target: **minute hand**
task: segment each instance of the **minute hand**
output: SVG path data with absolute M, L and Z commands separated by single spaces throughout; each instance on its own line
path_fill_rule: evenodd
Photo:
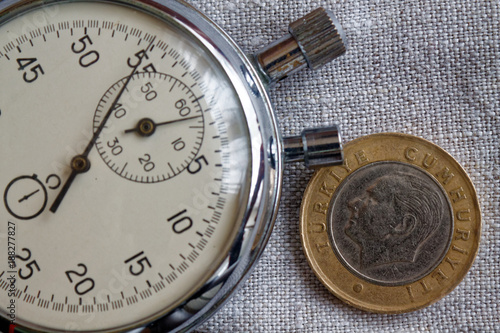
M 74 157 L 71 164 L 72 171 L 55 200 L 50 208 L 51 212 L 55 213 L 60 205 L 76 176 L 78 174 L 88 171 L 90 164 L 88 156 L 94 146 L 97 139 L 101 133 L 122 95 L 125 90 L 145 57 L 147 58 L 147 52 L 151 47 L 155 39 L 153 39 L 138 59 L 139 59 L 137 63 L 133 68 L 132 72 L 127 78 L 126 82 L 120 90 L 104 117 L 99 126 L 94 133 L 83 153 Z
M 124 133 L 128 133 L 135 132 L 139 133 L 142 136 L 151 136 L 155 131 L 158 126 L 166 125 L 175 123 L 189 120 L 194 119 L 201 117 L 200 115 L 196 116 L 188 117 L 174 120 L 157 123 L 155 123 L 152 119 L 148 118 L 144 118 L 140 120 L 134 128 L 125 130 Z

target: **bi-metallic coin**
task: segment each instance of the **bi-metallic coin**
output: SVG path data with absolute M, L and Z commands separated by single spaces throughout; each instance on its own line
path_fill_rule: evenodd
M 346 144 L 344 148 L 345 160 L 344 165 L 319 169 L 312 178 L 305 192 L 301 210 L 301 236 L 304 250 L 310 265 L 321 282 L 335 295 L 347 303 L 364 310 L 381 313 L 399 313 L 413 311 L 432 304 L 453 290 L 465 276 L 472 264 L 478 249 L 481 226 L 480 208 L 474 187 L 464 169 L 443 149 L 423 139 L 405 134 L 386 133 L 362 137 Z

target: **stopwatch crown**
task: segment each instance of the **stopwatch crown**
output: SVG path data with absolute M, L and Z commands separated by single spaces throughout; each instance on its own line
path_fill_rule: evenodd
M 306 67 L 313 69 L 317 69 L 346 52 L 347 44 L 345 34 L 339 22 L 331 12 L 319 7 L 305 16 L 295 21 L 289 25 L 289 33 L 284 36 L 280 39 L 268 45 L 256 53 L 253 58 L 257 67 L 262 75 L 263 79 L 267 84 L 271 85 Z
M 328 63 L 346 52 L 347 44 L 347 40 L 344 31 L 336 17 L 329 11 L 322 8 L 318 8 L 303 17 L 293 22 L 289 26 L 289 32 L 296 40 L 308 64 L 311 69 L 316 69 Z

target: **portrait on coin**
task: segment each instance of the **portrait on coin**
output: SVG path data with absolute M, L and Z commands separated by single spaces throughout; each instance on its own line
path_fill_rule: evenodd
M 443 203 L 441 199 L 424 180 L 411 174 L 402 172 L 397 172 L 393 174 L 380 176 L 366 185 L 361 194 L 347 203 L 351 214 L 348 222 L 345 227 L 345 234 L 359 246 L 360 264 L 364 268 L 401 262 L 414 262 L 419 250 L 437 229 L 442 219 Z

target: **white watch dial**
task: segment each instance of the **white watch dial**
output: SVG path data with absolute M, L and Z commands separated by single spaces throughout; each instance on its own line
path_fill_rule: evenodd
M 0 24 L 0 187 L 4 200 L 0 210 L 1 249 L 10 248 L 15 257 L 0 261 L 0 285 L 11 285 L 10 275 L 16 275 L 15 293 L 0 292 L 1 316 L 9 318 L 8 304 L 14 299 L 16 324 L 48 331 L 107 331 L 129 329 L 163 315 L 199 288 L 220 264 L 238 230 L 237 222 L 245 208 L 249 187 L 250 143 L 240 102 L 227 76 L 205 48 L 175 26 L 130 7 L 109 3 L 86 1 L 55 4 L 36 8 Z

